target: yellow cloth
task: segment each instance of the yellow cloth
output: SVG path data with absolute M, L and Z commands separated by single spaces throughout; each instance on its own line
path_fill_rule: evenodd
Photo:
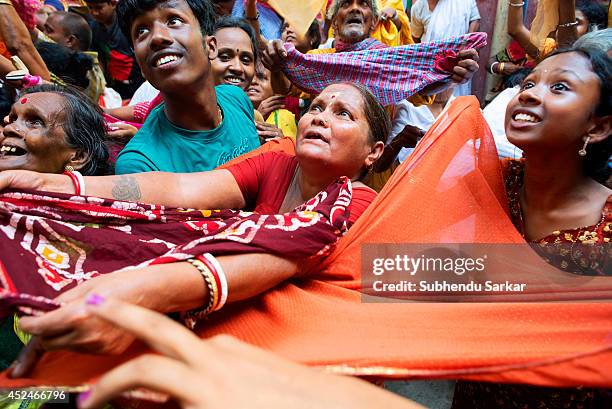
M 324 3 L 328 2 L 325 0 L 302 0 L 298 1 L 292 0 L 269 0 L 268 4 L 289 23 L 298 35 L 305 36 L 311 24 L 316 17 Z
M 259 111 L 255 109 L 254 112 L 254 116 L 255 122 L 265 122 L 265 121 L 262 115 Z
M 402 0 L 377 0 L 379 10 L 381 11 L 386 8 L 391 8 L 395 9 L 402 26 L 400 31 L 391 20 L 383 21 L 381 19 L 370 36 L 376 39 L 387 45 L 392 46 L 406 45 L 414 43 L 411 33 L 409 19 L 404 9 Z
M 20 340 L 24 345 L 29 343 L 29 342 L 32 337 L 32 335 L 27 333 L 23 331 L 19 325 L 19 319 L 17 315 L 14 315 L 14 326 L 13 328 L 15 333 Z
M 284 136 L 289 137 L 295 141 L 297 132 L 297 128 L 295 115 L 291 111 L 284 109 L 278 109 L 270 114 L 266 121 L 267 123 L 275 125 L 282 130 Z
M 537 5 L 536 14 L 532 21 L 530 30 L 531 38 L 531 43 L 535 45 L 540 51 L 540 55 L 543 55 L 543 51 L 546 44 L 546 40 L 551 32 L 555 31 L 559 22 L 559 16 L 558 9 L 560 0 L 540 0 Z

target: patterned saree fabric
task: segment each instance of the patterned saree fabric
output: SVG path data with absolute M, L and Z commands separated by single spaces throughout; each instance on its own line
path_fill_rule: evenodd
M 288 55 L 283 71 L 293 84 L 304 91 L 313 94 L 318 94 L 329 85 L 341 82 L 359 83 L 370 89 L 382 105 L 394 104 L 415 94 L 427 86 L 450 78 L 456 57 L 456 53 L 463 49 L 472 48 L 478 49 L 486 45 L 486 33 L 472 33 L 470 34 L 433 42 L 395 47 L 386 47 L 381 43 L 372 39 L 362 41 L 366 46 L 331 54 L 302 54 L 289 44 L 285 45 Z M 341 51 L 337 44 L 336 49 Z
M 267 252 L 301 260 L 323 255 L 347 228 L 348 212 L 346 206 L 350 203 L 351 189 L 349 180 L 342 179 L 291 213 L 280 215 L 268 215 L 232 210 L 201 210 L 171 209 L 161 206 L 132 203 L 89 197 L 77 197 L 69 195 L 11 191 L 0 194 L 0 241 L 3 250 L 0 256 L 0 318 L 14 312 L 31 314 L 57 307 L 51 299 L 85 281 L 102 274 L 124 269 L 184 260 L 209 252 L 217 255 Z
M 308 275 L 288 282 L 252 300 L 226 306 L 194 330 L 203 338 L 226 333 L 291 359 L 336 373 L 384 378 L 456 378 L 555 386 L 612 386 L 612 283 L 603 281 L 574 294 L 559 294 L 561 299 L 570 297 L 571 303 L 539 301 L 557 295 L 551 290 L 530 294 L 531 302 L 514 302 L 513 298 L 492 302 L 421 302 L 365 303 L 360 292 L 362 245 L 375 243 L 525 243 L 510 221 L 500 164 L 493 139 L 482 115 L 476 97 L 460 97 L 435 123 L 407 161 L 399 167 L 376 199 L 346 235 L 338 241 L 331 254 Z M 141 346 L 135 345 L 122 356 L 104 357 L 64 352 L 47 352 L 30 378 L 15 380 L 0 376 L 0 386 L 21 387 L 31 385 L 79 385 L 92 381 L 113 367 L 144 352 Z M 586 302 L 598 298 L 602 292 L 607 302 Z M 23 274 L 38 273 L 13 265 Z M 270 147 L 283 149 L 282 143 Z M 66 361 L 72 364 L 66 371 Z

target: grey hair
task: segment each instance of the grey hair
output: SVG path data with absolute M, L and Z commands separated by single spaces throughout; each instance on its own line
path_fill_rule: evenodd
M 597 49 L 604 53 L 608 53 L 612 48 L 612 28 L 605 28 L 607 29 L 594 30 L 582 36 L 575 41 L 574 46 L 576 48 L 592 48 Z
M 326 16 L 329 21 L 333 20 L 335 16 L 336 16 L 341 5 L 341 3 L 345 0 L 333 0 L 333 2 L 331 6 L 327 11 L 327 15 Z M 378 16 L 379 12 L 379 8 L 378 5 L 377 0 L 369 0 L 372 10 L 374 16 Z

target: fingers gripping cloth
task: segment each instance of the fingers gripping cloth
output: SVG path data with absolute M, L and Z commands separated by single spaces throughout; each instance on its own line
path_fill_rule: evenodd
M 479 49 L 486 45 L 487 34 L 478 32 L 428 43 L 423 43 L 398 47 L 377 47 L 378 42 L 371 42 L 367 49 L 358 51 L 338 52 L 331 54 L 302 54 L 291 45 L 285 45 L 288 54 L 283 71 L 293 84 L 308 93 L 318 94 L 328 85 L 341 82 L 359 83 L 367 87 L 383 105 L 394 104 L 417 93 L 429 85 L 449 79 L 458 60 L 457 53 L 461 50 L 471 48 Z

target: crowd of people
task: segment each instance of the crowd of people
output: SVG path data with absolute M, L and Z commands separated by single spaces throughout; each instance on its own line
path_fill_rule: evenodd
M 305 24 L 284 16 L 278 2 L 259 0 L 86 0 L 82 3 L 56 0 L 0 0 L 0 113 L 3 119 L 0 137 L 0 192 L 36 192 L 73 201 L 75 205 L 99 203 L 84 196 L 116 200 L 111 207 L 133 209 L 123 202 L 147 203 L 151 210 L 168 208 L 199 209 L 207 217 L 217 209 L 233 209 L 232 218 L 250 214 L 283 215 L 286 224 L 278 228 L 259 218 L 258 228 L 295 230 L 294 243 L 283 249 L 191 254 L 187 245 L 172 253 L 173 262 L 149 262 L 160 254 L 93 274 L 67 274 L 77 261 L 63 265 L 35 249 L 39 273 L 25 269 L 0 275 L 0 294 L 17 291 L 5 277 L 18 275 L 62 276 L 49 285 L 57 292 L 54 310 L 29 314 L 15 310 L 0 317 L 0 363 L 15 379 L 31 374 L 45 350 L 69 350 L 92 354 L 122 354 L 138 338 L 159 353 L 131 360 L 104 375 L 91 390 L 79 396 L 79 408 L 99 407 L 126 391 L 140 386 L 167 394 L 185 408 L 223 407 L 420 407 L 415 403 L 360 380 L 320 373 L 226 336 L 202 341 L 188 329 L 225 306 L 255 298 L 286 281 L 307 277 L 315 257 L 324 258 L 337 240 L 364 216 L 394 173 L 422 165 L 428 157 L 415 153 L 436 129 L 435 124 L 462 98 L 474 98 L 471 84 L 478 70 L 487 70 L 496 82 L 493 90 L 479 101 L 495 142 L 509 218 L 525 243 L 591 245 L 588 251 L 556 254 L 556 268 L 579 275 L 611 275 L 612 203 L 612 35 L 608 2 L 589 0 L 540 0 L 533 23 L 525 20 L 527 1 L 507 0 L 507 30 L 511 41 L 487 62 L 481 60 L 480 14 L 476 0 L 357 0 L 321 0 Z M 612 404 L 612 393 L 604 388 L 543 389 L 522 385 L 456 382 L 453 408 L 602 408 Z M 53 203 L 32 210 L 11 200 L 0 202 L 0 241 L 17 239 L 7 231 L 20 228 L 10 212 L 31 211 L 36 217 L 56 217 Z M 215 239 L 215 221 L 205 221 L 198 228 Z M 171 249 L 177 232 L 158 239 Z M 101 212 L 95 224 L 115 223 Z M 332 211 L 320 210 L 327 200 L 335 200 Z M 253 236 L 230 239 L 249 244 Z M 237 226 L 225 236 L 242 234 Z

